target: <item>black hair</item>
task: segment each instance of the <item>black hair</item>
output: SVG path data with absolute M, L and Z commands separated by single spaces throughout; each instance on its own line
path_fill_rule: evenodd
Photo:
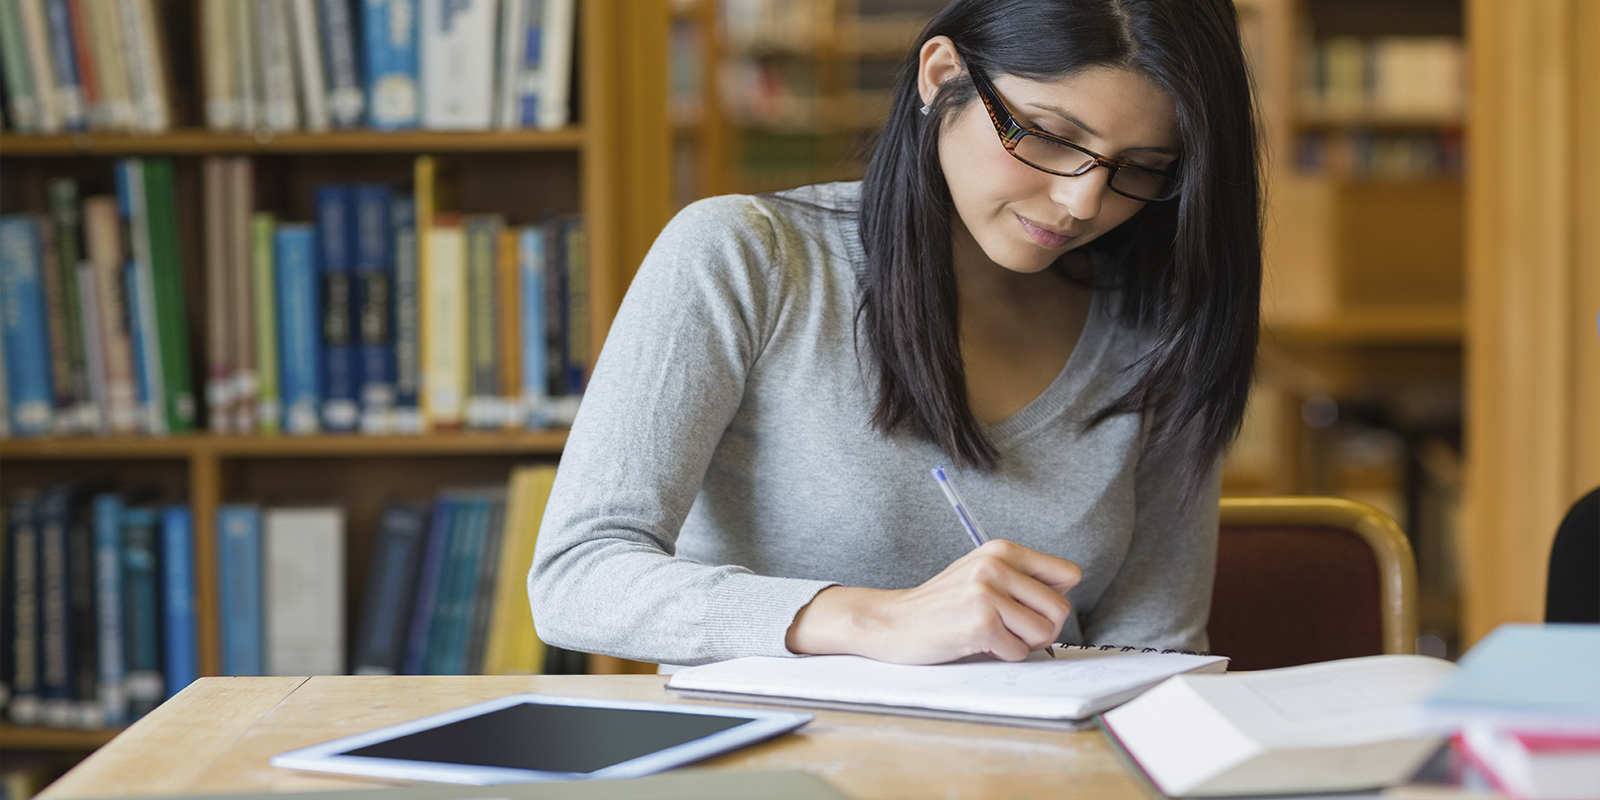
M 941 123 L 976 101 L 966 73 L 945 82 L 925 117 L 917 85 L 918 53 L 929 38 L 948 36 L 962 58 L 992 77 L 1006 74 L 1033 80 L 1054 80 L 1095 66 L 1133 69 L 1148 77 L 1174 99 L 1180 148 L 1177 197 L 1148 204 L 1123 224 L 1083 246 L 1107 253 L 1118 263 L 1124 322 L 1154 330 L 1153 344 L 1136 365 L 1143 373 L 1126 393 L 1082 423 L 1089 428 L 1118 413 L 1150 413 L 1155 421 L 1151 444 L 1185 460 L 1181 467 L 1185 498 L 1196 497 L 1243 420 L 1257 349 L 1261 277 L 1261 179 L 1253 96 L 1231 0 L 954 0 L 927 25 L 900 73 L 891 110 L 863 179 L 860 233 L 868 260 L 868 277 L 858 317 L 879 368 L 879 393 L 872 424 L 883 433 L 902 428 L 941 447 L 957 465 L 993 470 L 1000 454 L 983 433 L 969 406 L 958 336 L 957 292 L 952 260 L 952 200 L 938 158 Z

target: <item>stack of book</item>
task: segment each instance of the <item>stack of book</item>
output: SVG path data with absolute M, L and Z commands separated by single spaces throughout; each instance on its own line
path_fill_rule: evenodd
M 1425 718 L 1455 732 L 1454 747 L 1492 787 L 1518 798 L 1588 798 L 1600 795 L 1600 663 L 1600 624 L 1507 624 L 1493 631 L 1463 656 L 1457 674 L 1422 704 Z
M 1302 93 L 1304 105 L 1309 112 L 1337 116 L 1366 115 L 1447 120 L 1459 119 L 1465 108 L 1466 89 L 1465 48 L 1459 36 L 1392 36 L 1367 39 L 1350 36 L 1334 36 L 1307 48 Z
M 7 119 L 13 132 L 46 134 L 89 129 L 151 133 L 165 131 L 171 126 L 170 57 L 155 0 L 16 0 L 0 4 L 0 72 L 5 82 Z
M 188 506 L 154 504 L 146 492 L 112 493 L 86 483 L 17 491 L 6 505 L 4 597 L 7 612 L 0 624 L 0 698 L 7 698 L 8 719 L 18 724 L 87 728 L 118 726 L 138 718 L 197 677 L 192 520 Z

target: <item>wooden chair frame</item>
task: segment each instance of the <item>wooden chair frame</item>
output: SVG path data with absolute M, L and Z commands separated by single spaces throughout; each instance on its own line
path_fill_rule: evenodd
M 1409 541 L 1400 526 L 1384 512 L 1368 504 L 1335 497 L 1283 496 L 1279 497 L 1226 497 L 1220 502 L 1220 527 L 1310 526 L 1331 527 L 1354 532 L 1370 546 L 1379 564 L 1384 652 L 1388 654 L 1414 654 L 1418 630 L 1416 612 L 1417 596 L 1415 559 Z

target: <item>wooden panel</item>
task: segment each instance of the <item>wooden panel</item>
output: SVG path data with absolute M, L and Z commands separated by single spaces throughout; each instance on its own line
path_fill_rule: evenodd
M 1461 303 L 1463 275 L 1462 185 L 1454 180 L 1429 181 L 1357 181 L 1338 184 L 1334 219 L 1340 312 L 1376 307 L 1456 307 Z

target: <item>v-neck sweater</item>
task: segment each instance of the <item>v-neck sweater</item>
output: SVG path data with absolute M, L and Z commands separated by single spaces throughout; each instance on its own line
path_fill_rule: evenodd
M 877 368 L 856 319 L 867 267 L 859 232 L 859 183 L 817 185 L 770 196 L 725 196 L 695 202 L 674 217 L 646 256 L 609 331 L 566 444 L 538 536 L 527 590 L 540 639 L 562 648 L 682 666 L 750 655 L 786 656 L 786 632 L 799 610 L 831 584 L 899 590 L 924 583 L 973 547 L 929 470 L 952 462 L 939 447 L 905 432 L 882 433 L 869 422 L 877 400 Z M 1012 416 L 982 429 L 1001 454 L 994 471 L 948 470 L 986 533 L 1076 562 L 1083 580 L 1067 594 L 1074 609 L 1059 638 L 1064 643 L 1204 649 L 1215 557 L 1218 479 L 1197 502 L 1182 504 L 1177 451 L 1152 452 L 1150 413 L 1116 415 L 1090 428 L 1084 422 L 1131 387 L 1153 335 L 1118 318 L 1119 292 L 1096 287 L 1081 336 L 1061 372 L 1041 394 Z M 1117 265 L 1096 257 L 1096 273 L 1113 276 Z

